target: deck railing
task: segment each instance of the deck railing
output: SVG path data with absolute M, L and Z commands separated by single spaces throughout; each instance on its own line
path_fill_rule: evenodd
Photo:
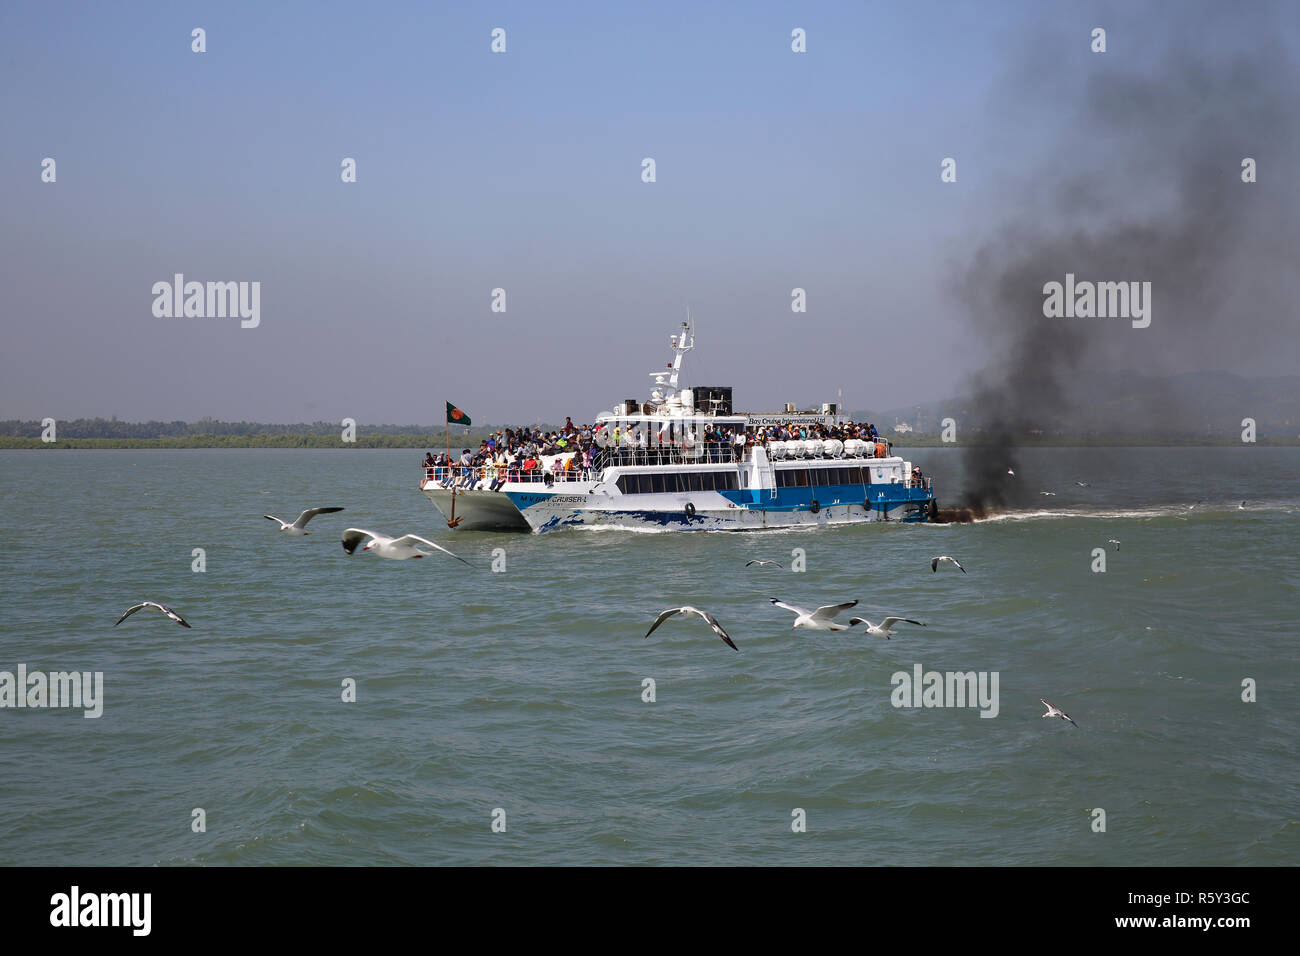
M 546 471 L 539 462 L 534 468 L 526 468 L 524 462 L 470 466 L 459 465 L 424 467 L 424 481 L 434 481 L 443 486 L 472 487 L 491 487 L 508 481 L 514 483 L 551 483 L 596 480 L 604 469 L 614 467 L 688 465 L 699 464 L 735 464 L 743 459 L 745 446 L 726 442 L 697 443 L 693 448 L 665 445 L 642 447 L 603 448 L 595 455 L 591 469 L 582 467 L 580 458 L 574 456 L 575 467 Z M 775 461 L 871 460 L 866 456 L 846 456 L 842 454 L 833 456 L 785 457 Z M 911 488 L 932 489 L 932 478 L 924 477 L 919 479 L 909 478 L 903 483 Z

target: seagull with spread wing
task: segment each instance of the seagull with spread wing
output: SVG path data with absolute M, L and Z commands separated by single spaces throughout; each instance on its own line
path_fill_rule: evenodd
M 162 612 L 169 618 L 181 626 L 191 629 L 191 625 L 186 622 L 181 616 L 165 605 L 151 601 L 146 601 L 137 604 L 128 609 L 115 624 L 115 627 L 123 622 L 125 619 L 138 611 L 148 607 L 155 608 Z
M 938 565 L 941 563 L 950 563 L 954 565 L 964 573 L 967 573 L 963 566 L 953 556 L 944 555 L 933 557 L 931 562 L 932 572 L 937 572 Z
M 893 625 L 902 622 L 923 626 L 928 626 L 918 621 L 891 616 L 886 618 L 878 625 L 873 625 L 868 619 L 857 617 L 850 619 L 850 626 L 860 623 L 866 625 L 865 633 L 874 636 L 883 637 L 888 640 L 894 632 Z
M 811 611 L 807 609 L 782 602 L 775 598 L 769 598 L 772 604 L 795 613 L 797 616 L 792 628 L 804 627 L 815 630 L 825 630 L 836 631 L 850 629 L 846 625 L 834 623 L 833 619 L 840 613 L 852 608 L 858 604 L 857 600 L 842 604 L 819 607 Z
M 706 621 L 721 640 L 734 650 L 738 650 L 738 648 L 713 615 L 695 607 L 687 605 L 675 608 L 666 609 L 660 614 L 645 635 L 647 638 L 663 623 L 669 618 L 677 615 L 686 616 L 692 614 L 698 615 Z
M 422 545 L 444 553 L 469 566 L 474 567 L 469 562 L 439 545 L 422 537 L 408 534 L 400 538 L 394 538 L 363 529 L 349 528 L 344 531 L 342 537 L 342 546 L 346 553 L 351 555 L 360 547 L 362 551 L 369 552 L 388 559 L 401 560 L 431 556 L 430 552 L 422 550 Z
M 317 515 L 338 512 L 345 509 L 339 507 L 324 507 L 304 510 L 294 522 L 290 523 L 272 515 L 263 515 L 264 518 L 278 522 L 281 526 L 279 531 L 295 536 L 301 536 L 309 534 L 305 529 L 308 522 Z

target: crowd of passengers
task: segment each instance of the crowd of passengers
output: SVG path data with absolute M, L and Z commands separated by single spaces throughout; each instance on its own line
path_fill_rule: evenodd
M 741 462 L 755 444 L 776 441 L 852 439 L 883 444 L 882 454 L 891 443 L 881 440 L 874 424 L 847 422 L 835 425 L 796 423 L 745 427 L 710 425 L 697 433 L 696 429 L 672 430 L 666 422 L 657 431 L 651 422 L 576 426 L 568 416 L 559 431 L 547 433 L 536 427 L 498 429 L 481 442 L 477 452 L 465 447 L 459 456 L 429 452 L 422 463 L 427 478 L 464 487 L 486 479 L 493 489 L 508 481 L 595 479 L 600 468 L 613 463 L 674 463 L 704 461 Z M 542 458 L 568 455 L 544 470 Z M 917 468 L 912 478 L 921 477 Z

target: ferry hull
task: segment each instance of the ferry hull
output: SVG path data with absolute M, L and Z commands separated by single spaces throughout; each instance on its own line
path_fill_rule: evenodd
M 758 504 L 735 504 L 715 494 L 693 499 L 630 502 L 607 496 L 581 496 L 562 493 L 506 492 L 515 500 L 519 513 L 536 534 L 578 528 L 608 528 L 645 531 L 736 531 L 825 526 L 895 521 L 917 522 L 927 520 L 928 498 L 870 502 L 832 500 L 814 507 L 810 504 L 766 507 Z
M 508 496 L 498 491 L 467 489 L 461 489 L 456 492 L 455 509 L 458 530 L 512 531 L 529 531 L 531 527 Z M 423 491 L 447 520 L 452 520 L 451 490 L 427 481 Z

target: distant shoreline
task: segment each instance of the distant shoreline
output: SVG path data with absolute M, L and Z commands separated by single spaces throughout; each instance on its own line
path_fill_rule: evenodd
M 47 443 L 38 438 L 0 436 L 0 450 L 38 450 L 45 449 L 78 450 L 186 449 L 377 449 L 436 450 L 445 447 L 445 440 L 429 440 L 422 436 L 383 434 L 358 434 L 354 443 L 344 443 L 337 437 L 312 434 L 284 435 L 202 435 L 148 439 L 69 438 Z M 1017 448 L 1050 447 L 1250 447 L 1237 436 L 1217 438 L 1111 437 L 1102 438 L 1030 438 L 1019 441 Z M 977 440 L 959 443 L 943 443 L 937 435 L 911 435 L 892 439 L 894 448 L 992 447 L 997 442 Z M 1273 438 L 1261 436 L 1254 444 L 1260 447 L 1299 447 L 1300 438 Z M 452 442 L 453 448 L 476 447 L 485 435 L 461 436 Z

